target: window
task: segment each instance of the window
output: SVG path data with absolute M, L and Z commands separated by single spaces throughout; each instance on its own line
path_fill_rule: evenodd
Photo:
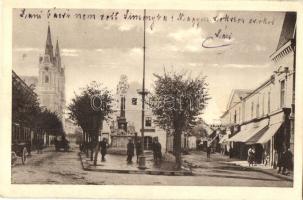
M 43 82 L 48 83 L 49 82 L 49 78 L 48 75 L 46 75 L 44 80 L 46 80 Z
M 263 117 L 265 113 L 264 109 L 265 95 L 263 92 L 262 101 L 262 115 Z
M 272 93 L 268 92 L 268 100 L 267 104 L 268 102 L 267 108 L 268 106 L 268 114 L 269 114 L 271 110 L 270 107 L 271 106 L 270 103 L 271 94 Z
M 151 127 L 152 125 L 152 118 L 150 117 L 146 117 L 145 122 L 145 126 L 147 127 Z
M 132 105 L 137 105 L 137 98 L 132 98 Z
M 254 102 L 252 102 L 251 105 L 251 118 L 253 118 L 254 110 Z
M 237 111 L 235 109 L 234 118 L 234 123 L 238 122 L 237 121 Z
M 280 94 L 280 107 L 283 107 L 285 103 L 285 80 L 283 80 L 281 81 Z
M 259 100 L 256 106 L 256 116 L 258 119 L 259 115 L 259 108 L 260 110 Z

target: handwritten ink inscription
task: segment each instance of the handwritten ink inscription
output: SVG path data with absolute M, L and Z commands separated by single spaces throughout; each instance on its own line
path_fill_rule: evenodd
M 225 27 L 225 30 L 222 30 L 221 28 L 211 36 L 206 37 L 203 41 L 202 43 L 202 47 L 205 48 L 213 48 L 226 47 L 231 45 L 232 38 L 232 34 L 231 32 L 229 33 L 226 31 L 227 27 Z M 215 43 L 215 44 L 212 43 L 216 42 Z
M 253 25 L 261 25 L 270 26 L 275 24 L 275 18 L 259 17 L 244 17 L 234 16 L 230 13 L 215 14 L 215 16 L 202 16 L 188 15 L 184 12 L 180 11 L 166 13 L 165 11 L 157 12 L 151 12 L 154 14 L 146 14 L 144 17 L 142 10 L 134 10 L 132 11 L 128 9 L 124 10 L 80 10 L 60 9 L 55 8 L 51 9 L 33 9 L 29 10 L 25 9 L 20 9 L 19 17 L 25 20 L 39 20 L 43 19 L 60 20 L 68 20 L 73 19 L 85 21 L 104 21 L 108 22 L 120 20 L 120 22 L 141 21 L 145 20 L 151 30 L 153 30 L 157 23 L 186 23 L 195 28 L 201 28 L 203 23 L 214 24 L 218 24 L 226 27 L 220 28 L 215 32 L 202 40 L 202 48 L 217 48 L 226 47 L 232 45 L 233 38 L 233 33 L 227 29 L 230 24 L 236 24 L 240 26 L 244 24 Z

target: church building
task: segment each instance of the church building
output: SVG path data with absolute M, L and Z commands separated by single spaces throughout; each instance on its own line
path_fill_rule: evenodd
M 47 37 L 46 42 L 45 51 L 44 55 L 39 57 L 39 70 L 37 90 L 39 98 L 40 104 L 42 106 L 44 106 L 50 110 L 57 113 L 61 119 L 63 116 L 63 112 L 65 104 L 65 74 L 64 69 L 61 64 L 61 60 L 59 44 L 57 39 L 55 51 L 53 50 L 53 46 L 51 36 L 50 26 L 48 26 Z
M 44 54 L 39 56 L 39 72 L 38 77 L 21 77 L 28 85 L 35 85 L 35 91 L 38 95 L 39 103 L 40 101 L 40 106 L 46 108 L 52 112 L 56 112 L 61 119 L 65 118 L 63 116 L 65 104 L 65 71 L 63 65 L 62 67 L 59 43 L 57 39 L 56 44 L 55 50 L 53 47 L 50 26 L 48 25 L 46 41 L 45 49 Z

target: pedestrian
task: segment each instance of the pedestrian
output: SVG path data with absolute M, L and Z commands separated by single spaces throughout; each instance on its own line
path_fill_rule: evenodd
M 137 164 L 139 161 L 139 157 L 142 153 L 142 148 L 140 140 L 138 140 L 136 144 L 136 150 L 137 160 Z
M 100 142 L 101 154 L 101 161 L 104 162 L 105 160 L 105 156 L 107 152 L 108 145 L 107 140 L 106 138 L 102 138 L 104 139 Z
M 155 152 L 155 156 L 156 154 L 155 159 L 155 163 L 158 164 L 160 163 L 162 159 L 162 155 L 161 148 L 162 148 L 160 143 L 159 143 L 158 139 L 155 139 L 155 145 L 154 143 Z
M 232 158 L 233 156 L 233 147 L 230 147 L 229 152 L 229 158 Z
M 251 146 L 248 150 L 248 160 L 249 168 L 252 164 L 253 166 L 254 158 L 254 151 L 252 147 Z
M 278 152 L 278 157 L 277 155 L 278 161 L 277 159 L 278 174 L 280 174 L 283 168 L 284 164 L 284 151 L 286 150 L 283 150 L 283 152 Z
M 269 163 L 269 158 L 270 158 L 269 154 L 265 149 L 264 151 L 263 158 L 263 162 L 264 166 L 267 166 Z
M 42 139 L 38 139 L 37 142 L 37 154 L 42 154 L 43 152 L 42 153 L 43 145 L 43 140 Z
M 282 155 L 282 174 L 284 175 L 288 175 L 292 168 L 292 161 L 293 155 L 290 150 L 289 148 L 285 150 Z
M 289 148 L 288 148 L 285 156 L 286 158 L 286 168 L 288 171 L 292 171 L 293 169 L 293 155 Z M 290 172 L 286 173 L 286 175 L 290 174 L 288 173 Z
M 156 147 L 155 140 L 157 139 L 154 139 L 152 143 L 152 148 L 154 161 L 155 163 L 157 159 Z
M 128 163 L 132 163 L 132 158 L 134 155 L 134 144 L 132 140 L 133 139 L 129 139 L 129 141 L 127 145 L 127 161 Z
M 207 158 L 210 159 L 211 149 L 211 144 L 209 141 L 207 144 Z
M 256 152 L 255 147 L 252 147 L 252 161 L 253 165 L 256 165 Z

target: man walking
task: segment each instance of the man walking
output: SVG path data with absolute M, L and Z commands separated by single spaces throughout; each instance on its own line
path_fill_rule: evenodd
M 281 172 L 281 168 L 282 168 L 282 174 L 284 175 L 288 175 L 288 174 L 292 167 L 292 158 L 293 156 L 289 148 L 287 149 L 285 148 L 284 152 L 282 154 L 279 168 L 278 173 L 280 173 Z
M 284 159 L 285 157 L 284 167 L 282 172 L 282 174 L 284 170 L 284 175 L 288 175 L 291 170 L 292 170 L 293 164 L 293 155 L 289 148 L 288 148 L 286 152 L 285 151 Z M 287 169 L 287 173 L 286 171 Z
M 249 167 L 252 166 L 253 166 L 254 160 L 254 151 L 252 147 L 250 147 L 248 151 L 248 161 Z
M 132 158 L 134 155 L 134 144 L 132 140 L 133 139 L 129 139 L 129 141 L 127 145 L 127 161 L 128 163 L 132 163 Z
M 209 140 L 207 143 L 207 159 L 210 159 L 211 149 L 211 143 Z
M 102 138 L 104 139 L 100 142 L 101 152 L 101 157 L 102 155 L 101 161 L 104 162 L 105 160 L 105 156 L 107 152 L 108 143 L 107 142 L 106 138 Z

